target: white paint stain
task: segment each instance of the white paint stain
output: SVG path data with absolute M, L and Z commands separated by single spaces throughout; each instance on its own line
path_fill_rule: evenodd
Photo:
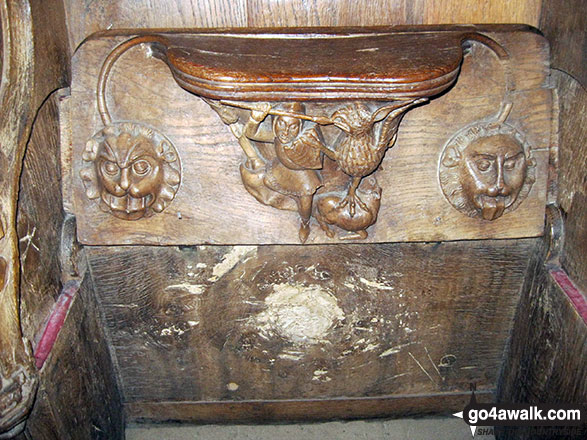
M 379 356 L 380 358 L 384 357 L 400 352 L 402 348 L 416 343 L 414 342 L 408 342 L 410 343 L 401 344 L 390 348 L 382 352 Z
M 362 350 L 363 352 L 370 351 L 374 350 L 379 347 L 379 344 L 372 344 L 370 343 Z
M 281 359 L 297 361 L 301 359 L 302 359 L 303 355 L 301 354 L 294 354 L 286 353 L 282 353 L 277 356 Z
M 326 376 L 329 372 L 325 370 L 316 370 L 313 372 L 313 376 L 312 381 L 328 382 L 332 380 L 330 377 Z
M 362 283 L 369 287 L 375 288 L 379 290 L 394 290 L 394 286 L 389 286 L 385 284 L 374 281 L 368 280 L 362 277 L 361 276 L 360 280 Z
M 170 336 L 174 334 L 179 336 L 185 333 L 185 331 L 178 327 L 175 324 L 167 328 L 165 328 L 160 331 L 160 336 Z
M 273 286 L 273 292 L 265 298 L 266 310 L 252 317 L 252 324 L 258 328 L 260 334 L 270 335 L 276 333 L 296 344 L 312 344 L 324 342 L 324 338 L 332 326 L 338 321 L 344 319 L 344 312 L 338 307 L 336 298 L 325 289 L 317 285 L 278 284 Z
M 205 263 L 197 263 L 195 268 L 202 269 L 207 267 L 207 264 Z M 192 267 L 187 267 L 190 268 Z
M 391 349 L 386 350 L 379 355 L 380 358 L 386 357 L 392 354 L 398 353 L 402 350 L 394 348 L 389 348 Z
M 251 255 L 256 254 L 257 250 L 257 246 L 234 246 L 228 253 L 223 256 L 222 261 L 214 266 L 211 277 L 207 281 L 215 282 L 231 270 L 245 257 Z
M 181 283 L 179 284 L 169 285 L 164 289 L 165 291 L 174 289 L 187 291 L 188 293 L 196 295 L 202 294 L 204 292 L 205 286 L 200 284 Z

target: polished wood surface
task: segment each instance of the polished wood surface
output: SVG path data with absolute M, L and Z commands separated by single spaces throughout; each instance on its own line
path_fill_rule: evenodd
M 180 85 L 190 91 L 207 98 L 219 99 L 272 101 L 297 99 L 304 100 L 392 99 L 429 96 L 441 93 L 455 81 L 462 61 L 462 42 L 466 39 L 467 31 L 394 32 L 384 29 L 340 31 L 312 30 L 306 35 L 300 32 L 288 34 L 248 34 L 244 33 L 216 35 L 172 35 L 161 34 L 162 42 L 153 46 L 161 48 L 161 57 L 168 63 L 173 74 Z

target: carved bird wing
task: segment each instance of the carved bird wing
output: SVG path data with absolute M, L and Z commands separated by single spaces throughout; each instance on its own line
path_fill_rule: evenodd
M 398 128 L 404 114 L 410 107 L 427 101 L 427 98 L 422 98 L 407 102 L 384 107 L 377 111 L 374 116 L 378 114 L 382 116 L 387 110 L 391 109 L 388 114 L 384 117 L 385 119 L 380 129 L 377 144 L 377 149 L 390 147 L 394 143 Z

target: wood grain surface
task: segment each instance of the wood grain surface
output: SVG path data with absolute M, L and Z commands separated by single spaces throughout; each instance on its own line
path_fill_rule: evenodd
M 23 333 L 31 341 L 35 341 L 43 327 L 59 293 L 61 277 L 60 255 L 61 227 L 64 215 L 61 203 L 59 155 L 59 118 L 56 102 L 59 98 L 54 94 L 44 104 L 38 113 L 26 151 L 20 183 L 18 214 L 17 218 L 21 269 L 21 304 Z
M 296 213 L 278 210 L 259 204 L 243 187 L 238 168 L 243 155 L 230 131 L 204 102 L 178 87 L 164 64 L 157 60 L 146 58 L 143 50 L 137 48 L 124 55 L 114 67 L 107 89 L 107 100 L 114 121 L 128 120 L 144 122 L 165 133 L 174 144 L 182 160 L 182 182 L 175 199 L 163 213 L 137 221 L 123 221 L 99 210 L 98 204 L 86 197 L 79 173 L 82 166 L 81 154 L 88 139 L 102 127 L 94 102 L 97 76 L 101 63 L 113 46 L 124 38 L 104 37 L 88 41 L 75 55 L 71 102 L 73 154 L 70 168 L 65 167 L 63 178 L 73 183 L 73 209 L 78 219 L 78 236 L 84 244 L 231 244 L 298 243 L 298 219 Z M 409 111 L 400 126 L 396 145 L 388 152 L 376 176 L 383 190 L 378 222 L 369 229 L 368 242 L 450 240 L 538 236 L 542 234 L 551 130 L 552 95 L 546 81 L 548 70 L 548 48 L 542 37 L 532 32 L 497 32 L 489 35 L 506 47 L 512 59 L 512 75 L 516 90 L 513 95 L 514 106 L 508 122 L 525 135 L 536 161 L 536 181 L 528 197 L 516 211 L 493 221 L 471 218 L 454 209 L 444 197 L 438 183 L 437 165 L 444 145 L 453 134 L 469 124 L 490 119 L 498 112 L 504 95 L 504 68 L 487 48 L 474 43 L 471 52 L 465 59 L 458 82 L 449 92 L 427 104 Z M 308 243 L 329 243 L 339 241 L 327 238 L 314 223 Z M 308 111 L 323 111 L 320 103 Z
M 265 34 L 249 34 L 246 38 L 240 33 L 213 35 L 205 33 L 190 35 L 160 33 L 163 40 L 155 54 L 167 63 L 177 82 L 188 91 L 207 98 L 253 101 L 310 100 L 314 101 L 371 99 L 390 100 L 411 97 L 426 97 L 440 94 L 456 81 L 463 55 L 462 43 L 467 33 L 474 32 L 474 27 L 465 27 L 453 31 L 437 32 L 431 29 L 409 32 L 395 32 L 360 29 L 342 29 L 324 30 L 321 36 L 313 29 L 310 38 L 299 38 L 304 34 L 298 31 L 275 39 Z
M 537 247 L 528 267 L 528 275 L 525 279 L 508 349 L 508 354 L 503 367 L 498 389 L 498 401 L 509 403 L 551 403 L 584 404 L 587 393 L 587 369 L 585 361 L 587 354 L 587 325 L 563 289 L 549 273 L 549 269 L 556 270 L 561 268 L 545 264 L 546 255 L 561 250 L 549 248 L 549 237 L 546 237 Z M 501 439 L 538 439 L 540 432 L 534 427 L 499 427 L 496 433 Z M 564 435 L 564 438 L 583 438 L 580 434 L 576 436 Z
M 540 22 L 537 26 L 549 41 L 552 49 L 552 62 L 553 68 L 559 69 L 569 74 L 580 82 L 583 87 L 587 87 L 587 70 L 585 66 L 587 62 L 587 6 L 584 0 L 543 0 L 540 17 Z
M 479 390 L 494 390 L 526 267 L 536 239 L 502 241 L 380 245 L 311 246 L 93 247 L 87 247 L 89 265 L 115 356 L 125 402 L 184 401 L 190 402 L 395 396 L 469 391 L 469 383 L 476 382 Z
M 470 393 L 447 392 L 420 396 L 391 396 L 372 398 L 358 398 L 315 400 L 250 401 L 234 402 L 131 402 L 124 406 L 126 418 L 129 422 L 147 423 L 153 422 L 216 423 L 243 423 L 311 421 L 385 417 L 403 417 L 448 414 L 461 410 L 470 400 Z M 479 403 L 489 403 L 495 400 L 494 392 L 489 391 L 481 391 L 475 394 Z
M 64 0 L 67 15 L 70 44 L 73 50 L 92 33 L 107 29 L 142 28 L 254 27 L 349 26 L 412 24 L 506 23 L 522 23 L 539 26 L 542 0 L 493 0 L 481 2 L 474 0 L 372 0 L 368 1 L 338 0 L 169 0 L 154 2 L 150 0 L 118 0 L 114 2 L 104 2 L 72 0 Z
M 39 392 L 24 433 L 27 439 L 42 440 L 66 439 L 71 440 L 118 440 L 124 438 L 124 423 L 122 403 L 109 350 L 108 342 L 105 337 L 100 314 L 89 278 L 86 278 L 75 298 L 49 358 L 40 373 L 40 381 Z
M 0 119 L 0 339 L 0 435 L 5 433 L 16 434 L 29 411 L 35 396 L 37 380 L 28 342 L 24 339 L 21 325 L 20 270 L 19 246 L 21 242 L 17 228 L 17 216 L 21 173 L 26 148 L 37 111 L 43 102 L 52 91 L 65 85 L 69 79 L 69 65 L 66 60 L 68 52 L 63 5 L 57 1 L 33 2 L 21 0 L 0 3 L 2 49 L 2 79 L 0 89 L 0 97 L 2 112 Z M 45 287 L 50 291 L 53 286 L 43 286 L 45 281 L 53 282 L 54 277 L 27 278 L 39 292 Z M 35 315 L 28 324 L 33 324 L 27 330 L 34 330 L 38 324 L 30 322 L 39 318 L 40 310 L 33 307 Z M 44 255 L 43 260 L 50 267 L 55 267 L 53 255 Z M 44 118 L 47 131 L 51 131 L 52 125 L 45 113 Z M 49 305 L 51 298 L 43 298 L 41 309 Z M 35 200 L 34 189 L 26 195 Z M 48 243 L 46 251 L 50 252 L 54 248 Z M 31 172 L 30 162 L 25 176 Z
M 559 128 L 559 154 L 558 203 L 566 214 L 565 231 L 565 243 L 561 257 L 561 263 L 574 281 L 583 291 L 587 291 L 587 180 L 586 176 L 587 164 L 587 145 L 585 141 L 587 137 L 587 91 L 578 81 L 571 76 L 561 71 L 554 71 L 552 77 L 556 85 L 560 103 Z

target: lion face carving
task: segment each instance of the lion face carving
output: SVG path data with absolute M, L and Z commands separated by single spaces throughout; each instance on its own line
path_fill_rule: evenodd
M 517 207 L 528 194 L 534 181 L 535 162 L 531 157 L 529 147 L 525 145 L 520 135 L 510 127 L 504 125 L 500 127 L 483 127 L 475 126 L 455 137 L 446 145 L 441 158 L 439 173 L 441 187 L 446 198 L 455 208 L 472 217 L 477 217 L 487 220 L 494 220 Z
M 87 143 L 82 159 L 90 165 L 80 171 L 80 175 L 86 187 L 86 195 L 91 199 L 100 199 L 101 208 L 119 218 L 127 220 L 136 220 L 163 211 L 174 198 L 181 180 L 181 171 L 178 154 L 169 140 L 155 130 L 141 125 L 130 123 L 121 123 L 108 126 L 92 137 Z

